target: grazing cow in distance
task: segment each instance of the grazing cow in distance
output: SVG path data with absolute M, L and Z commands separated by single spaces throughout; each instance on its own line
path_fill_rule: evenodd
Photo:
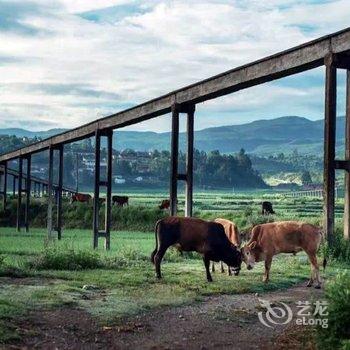
M 220 224 L 224 227 L 225 233 L 228 238 L 230 242 L 238 248 L 239 248 L 240 244 L 240 234 L 236 225 L 231 221 L 226 219 L 218 218 L 214 220 L 215 222 Z M 223 274 L 224 268 L 222 260 L 220 263 L 221 267 L 221 271 Z M 212 262 L 212 272 L 216 271 L 215 270 L 215 264 L 216 263 Z M 228 275 L 232 275 L 230 267 L 228 267 Z
M 156 247 L 152 253 L 151 260 L 155 265 L 156 273 L 157 278 L 161 278 L 161 272 L 160 265 L 163 257 L 167 249 L 171 246 L 175 246 L 181 251 L 195 251 L 202 254 L 208 282 L 212 282 L 212 278 L 210 272 L 210 261 L 223 261 L 228 265 L 234 268 L 235 275 L 238 275 L 241 267 L 241 253 L 228 239 L 222 225 L 215 222 L 208 222 L 200 219 L 187 217 L 168 217 L 157 221 L 155 229 Z
M 71 204 L 75 202 L 90 202 L 90 201 L 92 198 L 92 196 L 88 194 L 78 193 L 74 193 L 76 194 L 72 194 L 70 202 Z
M 265 260 L 265 272 L 263 280 L 266 284 L 269 280 L 269 274 L 273 256 L 282 253 L 291 253 L 295 255 L 298 252 L 304 250 L 308 256 L 311 264 L 311 277 L 307 285 L 309 288 L 316 281 L 316 288 L 320 288 L 320 280 L 319 271 L 316 254 L 321 241 L 322 235 L 320 228 L 313 225 L 301 222 L 291 221 L 275 222 L 258 225 L 253 228 L 249 242 L 241 249 L 243 261 L 246 263 L 248 271 L 252 269 L 256 262 Z M 324 269 L 326 265 L 325 258 L 323 264 Z
M 163 210 L 165 209 L 169 209 L 170 205 L 170 200 L 168 199 L 164 199 L 159 206 L 159 209 Z
M 262 204 L 262 215 L 266 215 L 275 214 L 275 211 L 273 210 L 272 203 L 268 201 L 263 201 Z
M 113 195 L 112 198 L 112 204 L 115 205 L 123 207 L 125 205 L 129 205 L 129 197 L 127 196 L 123 196 Z

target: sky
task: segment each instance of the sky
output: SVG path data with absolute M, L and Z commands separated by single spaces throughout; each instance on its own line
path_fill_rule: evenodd
M 0 0 L 0 128 L 22 127 L 31 130 L 45 130 L 53 128 L 72 128 L 136 105 L 176 89 L 257 59 L 339 30 L 349 26 L 350 0 L 257 0 L 165 1 L 143 0 L 128 1 L 120 0 L 34 0 L 30 1 Z M 197 105 L 195 128 L 199 129 L 214 126 L 246 123 L 258 119 L 266 119 L 289 115 L 298 115 L 314 120 L 323 118 L 324 102 L 324 68 L 319 68 L 308 72 L 242 91 Z M 127 128 L 131 130 L 169 131 L 169 118 L 161 117 Z M 339 84 L 339 115 L 344 114 L 344 76 L 340 75 Z

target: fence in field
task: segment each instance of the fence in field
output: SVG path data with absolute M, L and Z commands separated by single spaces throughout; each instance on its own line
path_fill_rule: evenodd
M 287 193 L 286 192 L 286 196 L 291 197 L 310 197 L 323 198 L 324 192 L 322 189 L 316 189 L 314 190 L 295 191 L 294 191 Z M 338 199 L 338 188 L 335 188 L 335 199 Z

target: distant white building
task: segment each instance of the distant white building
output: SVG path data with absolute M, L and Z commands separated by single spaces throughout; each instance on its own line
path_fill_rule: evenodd
M 126 180 L 120 175 L 116 175 L 118 176 L 115 176 L 114 181 L 115 184 L 125 184 Z
M 94 172 L 95 168 L 95 155 L 93 154 L 84 154 L 82 160 L 83 166 L 84 164 L 85 169 L 91 172 Z M 102 169 L 106 169 L 107 165 L 107 163 L 105 159 L 101 159 L 100 164 L 100 165 Z

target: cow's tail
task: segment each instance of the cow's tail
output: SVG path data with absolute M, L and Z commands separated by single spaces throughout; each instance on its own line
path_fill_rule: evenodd
M 323 259 L 323 265 L 322 263 L 323 267 L 324 272 L 327 264 L 327 259 L 325 256 Z
M 155 238 L 156 246 L 152 253 L 150 258 L 152 263 L 154 264 L 154 258 L 157 252 L 158 248 L 158 231 L 161 220 L 158 220 L 155 226 Z

